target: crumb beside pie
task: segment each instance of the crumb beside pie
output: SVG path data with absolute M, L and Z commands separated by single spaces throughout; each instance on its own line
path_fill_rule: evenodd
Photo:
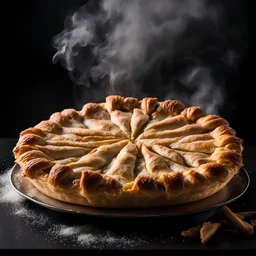
M 217 115 L 208 115 L 198 106 L 185 107 L 182 102 L 175 100 L 160 101 L 156 98 L 146 97 L 140 100 L 136 98 L 112 95 L 107 97 L 105 102 L 99 103 L 90 102 L 84 105 L 80 111 L 73 109 L 65 109 L 60 112 L 53 113 L 48 120 L 43 121 L 33 127 L 23 130 L 20 134 L 19 139 L 13 150 L 15 161 L 21 168 L 22 175 L 30 180 L 35 187 L 42 193 L 52 198 L 70 203 L 88 206 L 118 208 L 134 208 L 168 206 L 182 204 L 197 201 L 210 196 L 221 190 L 243 166 L 242 157 L 243 148 L 242 141 L 226 120 Z

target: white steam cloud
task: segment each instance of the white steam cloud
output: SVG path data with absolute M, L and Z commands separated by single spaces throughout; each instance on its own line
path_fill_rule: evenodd
M 221 72 L 234 65 L 236 58 L 236 53 L 228 43 L 231 39 L 229 36 L 227 26 L 223 26 L 224 18 L 221 5 L 217 5 L 217 1 L 195 0 L 103 0 L 101 1 L 89 1 L 70 17 L 66 21 L 64 30 L 53 38 L 53 46 L 58 50 L 52 59 L 54 63 L 60 62 L 69 72 L 71 79 L 77 87 L 77 96 L 76 103 L 78 107 L 89 101 L 102 101 L 108 94 L 119 94 L 125 96 L 134 96 L 138 97 L 153 96 L 162 99 L 177 99 L 188 105 L 200 105 L 209 113 L 216 113 L 224 101 L 224 94 L 225 80 Z

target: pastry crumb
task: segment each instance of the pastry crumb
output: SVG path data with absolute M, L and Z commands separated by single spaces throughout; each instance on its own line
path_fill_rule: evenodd
M 256 215 L 256 211 L 246 211 L 234 213 L 230 208 L 226 206 L 222 206 L 223 210 L 223 216 L 219 219 L 212 221 L 206 221 L 199 225 L 190 228 L 181 232 L 181 236 L 185 238 L 190 238 L 194 237 L 196 238 L 200 238 L 202 243 L 204 244 L 208 242 L 219 229 L 221 227 L 223 227 L 222 230 L 238 235 L 250 236 L 254 234 L 254 229 L 256 225 L 256 219 L 252 217 Z

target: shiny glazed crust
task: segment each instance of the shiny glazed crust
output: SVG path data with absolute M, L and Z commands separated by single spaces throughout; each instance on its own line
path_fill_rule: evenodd
M 202 109 L 198 106 L 185 107 L 183 103 L 176 100 L 166 100 L 161 102 L 156 98 L 144 98 L 140 100 L 130 97 L 125 98 L 117 95 L 107 97 L 104 103 L 86 103 L 80 111 L 73 109 L 67 109 L 52 114 L 49 119 L 21 132 L 17 143 L 13 150 L 16 163 L 20 165 L 22 170 L 22 175 L 29 179 L 40 192 L 50 197 L 66 202 L 88 206 L 118 208 L 128 208 L 168 206 L 192 202 L 208 197 L 222 189 L 239 170 L 243 166 L 242 159 L 243 148 L 241 139 L 237 137 L 234 131 L 226 120 L 217 115 L 206 115 Z

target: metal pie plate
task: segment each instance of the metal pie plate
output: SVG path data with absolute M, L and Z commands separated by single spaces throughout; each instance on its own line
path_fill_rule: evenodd
M 101 216 L 108 217 L 152 217 L 175 216 L 179 216 L 183 215 L 203 212 L 215 209 L 219 207 L 230 203 L 242 196 L 249 186 L 250 180 L 248 173 L 244 168 L 241 168 L 237 175 L 234 176 L 226 186 L 217 193 L 205 199 L 195 202 L 176 206 L 138 209 L 122 209 L 100 208 L 83 206 L 64 202 L 48 197 L 37 190 L 29 180 L 21 175 L 22 171 L 19 165 L 15 164 L 11 170 L 10 181 L 13 188 L 21 195 L 37 204 L 50 209 L 63 212 L 72 213 L 83 215 Z

